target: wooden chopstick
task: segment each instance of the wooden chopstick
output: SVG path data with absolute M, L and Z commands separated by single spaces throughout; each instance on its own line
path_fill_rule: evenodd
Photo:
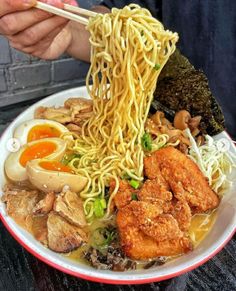
M 74 6 L 68 4 L 64 4 L 64 8 L 65 10 L 79 14 L 90 17 L 94 17 L 98 14 L 97 13 L 89 10 Z
M 88 23 L 88 19 L 64 10 L 38 1 L 37 2 L 35 7 L 53 14 L 69 19 L 80 23 L 84 25 L 87 25 Z

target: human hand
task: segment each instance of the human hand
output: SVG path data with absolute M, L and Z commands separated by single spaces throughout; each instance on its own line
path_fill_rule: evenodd
M 54 59 L 58 57 L 67 50 L 72 40 L 72 34 L 68 20 L 58 16 L 55 16 L 49 13 L 40 10 L 34 7 L 36 0 L 0 0 L 0 33 L 6 37 L 7 37 L 11 46 L 21 51 L 43 59 Z M 63 9 L 63 3 L 68 3 L 72 5 L 77 5 L 75 0 L 45 0 L 41 1 Z

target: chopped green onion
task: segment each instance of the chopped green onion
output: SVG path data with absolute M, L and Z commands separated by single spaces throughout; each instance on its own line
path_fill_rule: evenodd
M 131 198 L 133 200 L 137 201 L 138 199 L 138 198 L 136 193 L 132 193 Z
M 106 207 L 106 200 L 104 198 L 100 199 L 101 198 L 96 198 L 94 202 L 94 213 L 97 218 L 102 218 L 104 215 L 104 210 Z
M 106 201 L 103 197 L 100 201 L 101 205 L 103 209 L 106 209 Z
M 144 31 L 142 29 L 140 34 L 141 34 L 142 37 L 144 35 Z
M 161 65 L 159 64 L 155 64 L 154 69 L 158 71 L 160 69 Z
M 74 153 L 70 154 L 65 154 L 62 159 L 61 162 L 62 164 L 67 165 L 75 158 L 81 158 L 81 155 L 79 154 Z
M 132 179 L 129 183 L 130 183 L 130 184 L 134 189 L 138 189 L 139 187 L 139 181 L 135 180 Z
M 149 151 L 153 150 L 152 149 L 152 138 L 150 134 L 148 133 L 144 133 L 144 134 L 141 139 L 141 143 L 144 150 Z
M 95 246 L 99 248 L 104 248 L 108 247 L 111 243 L 116 237 L 116 233 L 114 229 L 115 228 L 110 229 L 107 227 L 104 228 L 100 227 L 96 229 L 95 229 L 92 236 L 94 243 Z
M 129 174 L 125 172 L 122 176 L 121 179 L 124 180 L 130 180 L 131 179 L 129 175 L 127 175 Z

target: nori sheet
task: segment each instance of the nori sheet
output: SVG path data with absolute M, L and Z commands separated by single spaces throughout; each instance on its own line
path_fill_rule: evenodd
M 214 135 L 223 131 L 225 127 L 224 118 L 222 111 L 214 96 L 212 94 L 209 87 L 207 78 L 203 72 L 195 69 L 193 65 L 177 49 L 163 69 L 159 77 L 154 95 L 152 106 L 155 110 L 163 110 L 168 118 L 173 119 L 174 113 L 183 109 L 188 110 L 192 116 L 200 115 L 202 118 L 200 126 L 201 131 L 210 135 Z

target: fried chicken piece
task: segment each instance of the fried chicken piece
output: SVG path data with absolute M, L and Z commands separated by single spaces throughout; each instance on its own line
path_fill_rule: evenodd
M 129 204 L 132 200 L 132 195 L 135 194 L 135 196 L 137 192 L 138 191 L 131 187 L 131 186 L 128 181 L 124 180 L 119 180 L 119 188 L 114 198 L 114 202 L 116 207 L 119 209 L 124 207 Z M 116 185 L 115 180 L 112 180 L 110 183 L 110 195 L 114 190 Z
M 204 212 L 208 210 L 216 208 L 219 204 L 220 200 L 216 193 L 211 189 L 206 179 L 202 173 L 197 165 L 192 160 L 182 153 L 176 149 L 172 147 L 166 147 L 154 152 L 150 158 L 152 164 L 156 164 L 155 168 L 159 168 L 163 176 L 169 185 L 175 196 L 178 200 L 185 201 L 189 204 L 190 208 L 196 212 Z
M 176 201 L 172 203 L 172 207 L 170 212 L 175 219 L 177 220 L 179 227 L 181 231 L 187 231 L 189 228 L 191 223 L 192 213 L 191 215 L 191 210 L 187 202 L 185 201 Z
M 155 178 L 151 180 L 146 180 L 143 185 L 141 189 L 138 193 L 138 196 L 139 200 L 151 202 L 155 202 L 156 200 L 169 201 L 172 199 L 172 193 L 169 191 L 170 189 L 167 183 L 163 178 L 160 172 L 159 171 L 160 174 Z
M 55 212 L 51 211 L 48 216 L 47 224 L 48 234 L 48 247 L 52 250 L 56 252 L 63 253 L 67 253 L 81 246 L 83 242 L 87 242 L 87 236 L 85 232 L 80 228 L 78 226 L 72 225 L 66 220 Z
M 133 212 L 132 206 L 128 205 L 127 206 L 119 210 L 117 216 L 117 223 L 119 231 L 121 241 L 121 245 L 124 252 L 129 258 L 140 260 L 152 258 L 152 259 L 159 256 L 172 256 L 182 254 L 192 250 L 192 244 L 190 240 L 186 237 L 177 238 L 170 240 L 165 240 L 161 242 L 157 242 L 151 237 L 147 235 L 138 227 L 137 223 L 137 219 Z
M 162 214 L 163 212 L 162 208 L 157 206 L 157 205 L 146 202 L 133 201 L 129 204 L 132 209 L 133 213 L 136 218 L 139 229 L 143 231 L 147 235 L 153 238 L 155 241 L 160 242 L 166 240 L 174 239 L 179 238 L 183 236 L 183 234 L 180 230 L 178 224 L 176 220 L 172 215 L 168 214 Z
M 160 183 L 164 185 L 167 185 L 166 187 L 169 189 L 169 187 L 164 178 L 163 178 L 160 170 L 159 165 L 156 161 L 155 154 L 154 156 L 155 151 L 153 154 L 144 158 L 144 172 L 145 176 L 149 179 L 153 179 L 158 178 L 160 179 Z

